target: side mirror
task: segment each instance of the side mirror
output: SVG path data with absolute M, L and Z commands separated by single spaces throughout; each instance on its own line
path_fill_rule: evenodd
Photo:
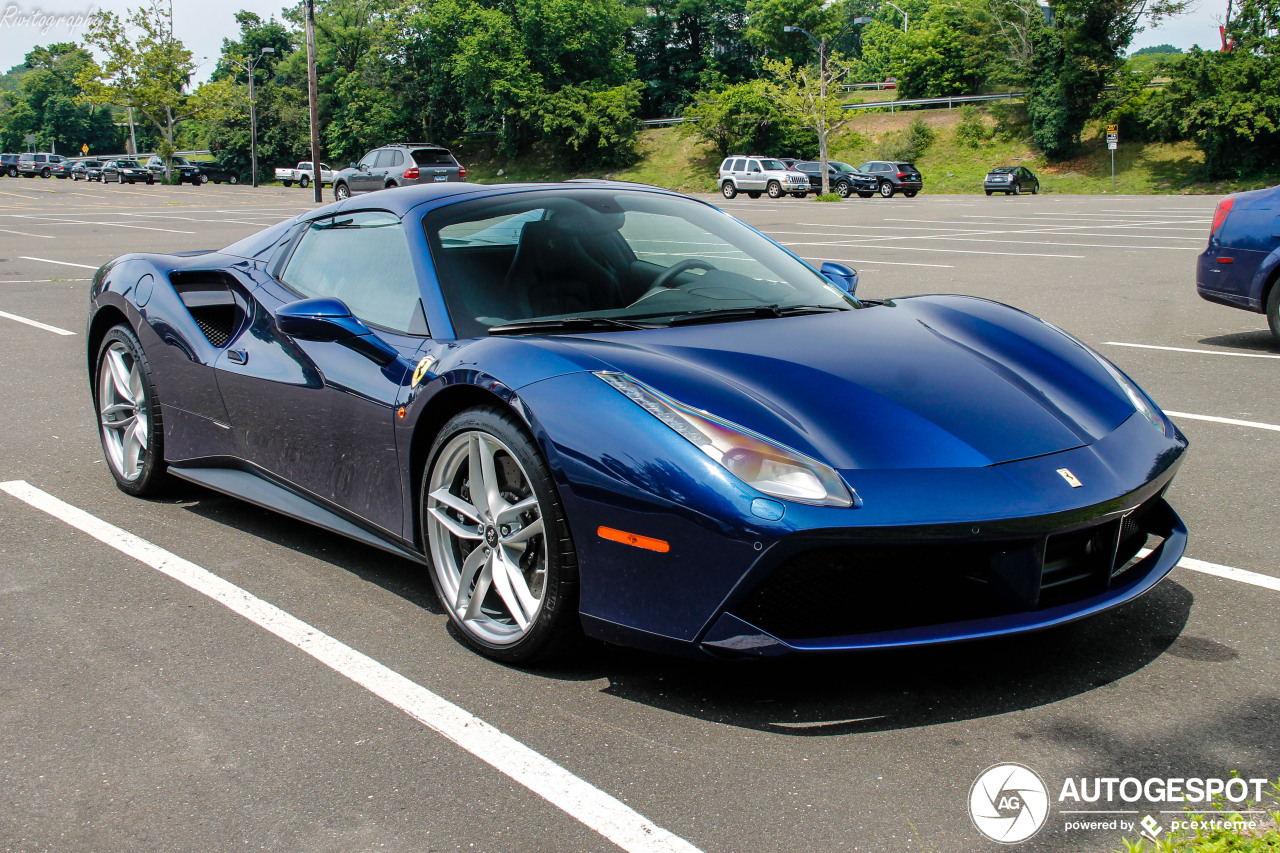
M 360 320 L 352 314 L 347 306 L 339 299 L 322 297 L 300 300 L 283 306 L 276 311 L 276 322 L 281 332 L 299 340 L 340 343 L 382 366 L 389 364 L 398 357 L 398 352 L 379 338 Z
M 824 262 L 820 269 L 821 274 L 831 282 L 852 296 L 856 296 L 856 291 L 858 283 L 858 275 L 857 271 L 843 264 L 831 262 Z
M 361 165 L 354 162 L 349 163 L 349 168 L 353 170 L 361 170 Z

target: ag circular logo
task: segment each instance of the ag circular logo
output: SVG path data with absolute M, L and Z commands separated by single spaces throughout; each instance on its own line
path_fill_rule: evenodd
M 1024 841 L 1035 835 L 1045 824 L 1049 811 L 1049 797 L 1047 789 L 1041 777 L 1031 769 L 1017 763 L 1001 763 L 987 769 L 973 782 L 969 797 L 969 811 L 973 823 L 980 833 L 996 842 L 1010 844 Z

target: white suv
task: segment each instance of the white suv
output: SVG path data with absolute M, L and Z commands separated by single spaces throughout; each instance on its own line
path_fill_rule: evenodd
M 800 198 L 805 198 L 810 189 L 808 176 L 799 172 L 790 170 L 779 160 L 755 155 L 730 155 L 720 165 L 718 179 L 722 194 L 727 199 L 732 199 L 740 192 L 745 192 L 750 198 L 759 198 L 762 192 L 775 199 L 787 194 Z

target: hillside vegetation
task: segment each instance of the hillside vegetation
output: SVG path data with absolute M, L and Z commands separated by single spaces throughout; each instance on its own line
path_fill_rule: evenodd
M 1042 193 L 1219 194 L 1280 184 L 1280 174 L 1249 180 L 1203 181 L 1203 154 L 1191 142 L 1153 143 L 1121 140 L 1116 159 L 1115 185 L 1111 179 L 1111 161 L 1101 125 L 1090 126 L 1077 157 L 1052 164 L 1024 140 L 995 137 L 993 120 L 985 111 L 978 115 L 994 136 L 976 147 L 963 143 L 955 133 L 961 118 L 959 109 L 888 113 L 872 111 L 855 116 L 833 142 L 831 158 L 857 164 L 885 155 L 884 149 L 899 141 L 918 118 L 933 130 L 934 141 L 915 161 L 925 178 L 927 193 L 981 193 L 982 178 L 990 168 L 1000 165 L 1025 165 L 1041 178 Z M 526 155 L 510 158 L 497 155 L 483 142 L 468 142 L 454 151 L 468 167 L 469 179 L 482 182 L 561 180 L 577 177 L 608 177 L 651 184 L 686 192 L 715 192 L 719 158 L 709 146 L 690 139 L 673 127 L 643 130 L 638 141 L 638 161 L 628 169 L 566 171 L 543 149 L 536 147 Z

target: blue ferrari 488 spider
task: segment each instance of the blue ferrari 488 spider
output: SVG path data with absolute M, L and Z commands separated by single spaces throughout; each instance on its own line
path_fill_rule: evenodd
M 654 188 L 605 181 L 556 185 L 439 184 L 375 193 L 310 211 L 216 252 L 125 255 L 101 267 L 92 284 L 87 361 L 106 459 L 121 490 L 143 496 L 174 476 L 315 524 L 422 564 L 451 619 L 471 646 L 499 660 L 527 662 L 552 654 L 582 634 L 661 651 L 743 657 L 916 645 L 1001 635 L 1061 624 L 1126 602 L 1154 587 L 1184 553 L 1186 529 L 1163 497 L 1188 445 L 1178 430 L 1135 384 L 1103 357 L 1055 327 L 1008 306 L 960 295 L 858 300 L 856 271 L 833 263 L 814 269 L 756 231 L 708 204 Z

